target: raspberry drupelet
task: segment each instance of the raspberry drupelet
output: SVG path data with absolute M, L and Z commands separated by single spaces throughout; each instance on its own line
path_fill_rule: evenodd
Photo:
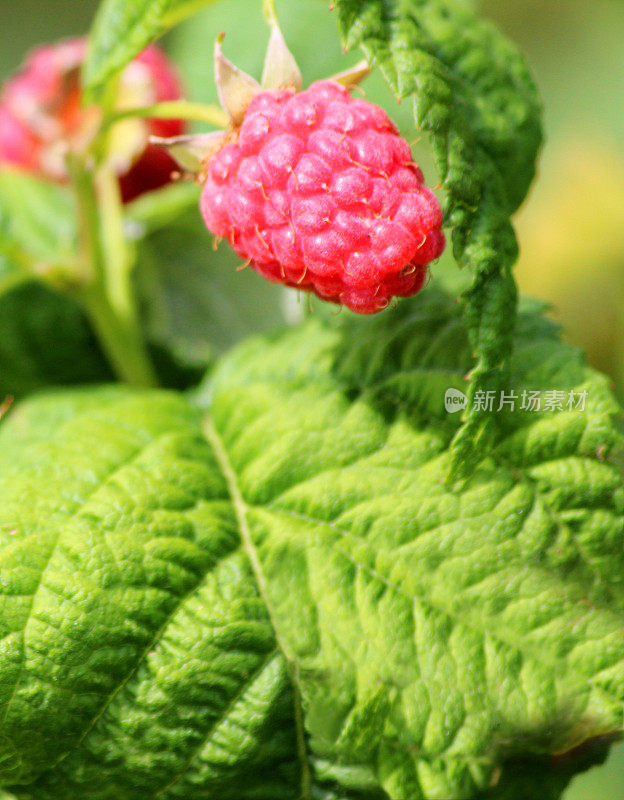
M 424 185 L 422 172 L 413 160 L 410 147 L 381 107 L 351 95 L 350 90 L 371 71 L 366 61 L 302 91 L 302 76 L 284 40 L 270 2 L 265 6 L 271 31 L 261 85 L 222 56 L 220 35 L 215 46 L 215 77 L 220 100 L 230 127 L 224 132 L 156 140 L 173 154 L 181 166 L 203 186 L 199 207 L 208 229 L 218 238 L 226 238 L 237 254 L 268 280 L 309 292 L 360 313 L 373 313 L 386 307 L 392 297 L 411 296 L 424 286 L 428 265 L 441 255 L 445 245 L 440 204 L 434 194 Z
M 0 94 L 0 163 L 37 173 L 49 179 L 62 181 L 67 178 L 65 159 L 67 150 L 89 135 L 93 119 L 93 109 L 83 109 L 80 71 L 86 55 L 87 45 L 85 38 L 74 38 L 36 48 L 27 58 L 22 69 L 5 83 Z M 116 169 L 124 202 L 140 194 L 168 183 L 177 164 L 166 152 L 148 142 L 149 135 L 174 136 L 184 133 L 185 123 L 175 120 L 142 120 L 123 123 L 117 129 L 115 143 Z M 122 72 L 118 93 L 120 107 L 145 105 L 180 99 L 182 91 L 174 66 L 157 46 L 149 45 Z
M 382 108 L 364 100 L 353 98 L 347 88 L 334 81 L 325 79 L 298 93 L 293 89 L 260 92 L 248 103 L 242 123 L 225 145 L 209 158 L 200 207 L 207 226 L 213 233 L 228 240 L 238 255 L 269 280 L 312 292 L 326 300 L 339 303 L 361 313 L 374 313 L 387 305 L 391 297 L 414 295 L 424 284 L 428 264 L 441 255 L 445 241 L 441 230 L 442 214 L 437 198 L 423 183 L 422 171 L 413 163 L 410 148 Z

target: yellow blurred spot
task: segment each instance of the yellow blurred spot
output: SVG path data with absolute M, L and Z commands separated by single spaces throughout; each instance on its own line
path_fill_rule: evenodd
M 624 377 L 624 156 L 611 144 L 596 137 L 565 139 L 551 143 L 533 193 L 516 220 L 521 249 L 520 259 L 515 271 L 522 293 L 545 299 L 554 305 L 552 316 L 563 325 L 566 338 L 585 349 L 591 363 L 621 381 Z

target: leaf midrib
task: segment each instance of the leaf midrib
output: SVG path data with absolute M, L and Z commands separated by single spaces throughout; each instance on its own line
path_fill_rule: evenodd
M 243 548 L 249 560 L 257 585 L 259 593 L 266 607 L 272 626 L 278 647 L 288 664 L 294 697 L 294 716 L 296 728 L 297 751 L 301 769 L 301 800 L 312 800 L 312 779 L 305 738 L 302 703 L 297 679 L 298 667 L 296 661 L 289 653 L 279 634 L 279 629 L 275 621 L 275 613 L 269 598 L 266 577 L 252 538 L 247 518 L 248 506 L 242 494 L 235 471 L 232 466 L 224 444 L 209 415 L 205 414 L 202 428 L 203 432 L 212 449 L 227 485 L 232 503 L 238 522 Z

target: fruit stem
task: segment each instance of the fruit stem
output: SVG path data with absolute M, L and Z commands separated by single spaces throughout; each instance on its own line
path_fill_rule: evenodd
M 263 0 L 263 11 L 266 21 L 272 26 L 278 24 L 277 16 L 275 6 L 275 0 Z
M 111 126 L 120 121 L 134 117 L 165 119 L 181 119 L 206 123 L 221 128 L 227 128 L 229 124 L 229 119 L 226 113 L 217 106 L 183 101 L 165 101 L 148 106 L 138 107 L 124 110 L 115 114 L 107 119 L 106 126 Z
M 134 386 L 145 387 L 157 385 L 156 377 L 143 340 L 131 284 L 131 272 L 134 262 L 133 255 L 128 249 L 123 232 L 123 218 L 117 178 L 109 167 L 99 167 L 94 178 L 78 158 L 70 158 L 69 169 L 79 204 L 82 257 L 82 270 L 76 294 L 92 323 L 101 345 L 118 378 Z

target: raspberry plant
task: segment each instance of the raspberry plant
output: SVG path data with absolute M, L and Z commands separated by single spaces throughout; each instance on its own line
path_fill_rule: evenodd
M 66 172 L 53 175 L 5 156 L 0 181 L 0 785 L 19 800 L 203 800 L 522 800 L 527 797 L 558 798 L 573 774 L 600 760 L 623 727 L 624 675 L 623 562 L 624 486 L 611 454 L 622 444 L 608 382 L 566 344 L 535 302 L 519 302 L 511 270 L 518 249 L 510 219 L 528 191 L 540 142 L 540 108 L 533 82 L 517 50 L 463 0 L 337 0 L 334 10 L 346 50 L 361 47 L 370 68 L 380 69 L 396 97 L 413 102 L 415 126 L 428 134 L 444 197 L 444 222 L 457 263 L 471 276 L 458 304 L 434 263 L 431 286 L 372 315 L 328 314 L 321 300 L 299 323 L 247 339 L 222 356 L 226 344 L 281 317 L 281 288 L 218 263 L 199 213 L 200 177 L 204 217 L 217 229 L 219 181 L 236 160 L 236 179 L 245 187 L 231 134 L 180 134 L 170 124 L 229 124 L 221 109 L 162 94 L 119 104 L 124 76 L 153 40 L 208 3 L 203 0 L 104 0 L 94 23 L 84 67 L 75 80 L 85 124 L 80 137 L 62 134 L 54 144 Z M 130 141 L 131 161 L 163 143 L 146 138 L 153 124 L 186 173 L 178 183 L 124 197 L 118 164 Z M 430 205 L 417 224 L 440 245 L 438 204 L 414 164 L 386 210 L 423 194 Z M 400 141 L 385 113 L 328 83 L 272 88 L 275 105 L 331 89 L 344 109 L 356 103 Z M 554 393 L 549 409 L 489 409 L 473 401 L 491 391 L 520 395 L 527 390 Z M 235 228 L 219 232 L 262 273 L 264 261 Z M 462 420 L 444 410 L 445 390 L 467 390 L 468 404 Z M 189 312 L 194 295 L 206 296 L 211 336 L 196 335 L 205 322 Z M 296 76 L 290 54 L 280 44 L 268 49 L 285 70 Z M 333 278 L 345 275 L 326 247 L 321 259 Z M 588 398 L 582 412 L 564 403 L 570 392 Z M 265 10 L 277 42 L 275 9 L 267 2 Z M 314 172 L 313 195 L 322 199 L 325 190 Z M 341 301 L 315 279 L 314 292 Z M 251 301 L 239 288 L 253 279 Z M 333 248 L 349 264 L 342 239 Z M 278 270 L 269 277 L 298 285 Z M 200 260 L 202 283 L 189 265 Z

